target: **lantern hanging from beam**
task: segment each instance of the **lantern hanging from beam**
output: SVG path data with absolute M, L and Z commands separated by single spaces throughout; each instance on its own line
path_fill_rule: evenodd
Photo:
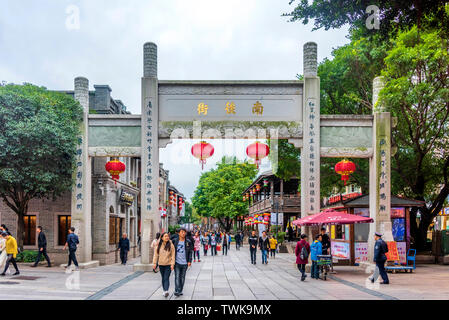
M 206 162 L 206 159 L 210 157 L 214 154 L 214 147 L 210 144 L 204 141 L 201 141 L 201 142 L 194 144 L 191 149 L 191 152 L 194 157 L 199 159 L 199 161 L 201 164 L 203 169 Z
M 111 160 L 110 161 L 106 163 L 105 167 L 106 171 L 110 174 L 112 178 L 115 182 L 119 179 L 119 175 L 125 171 L 126 167 L 124 163 L 118 160 L 118 158 L 111 158 Z
M 264 179 L 263 182 L 264 185 L 262 186 L 267 187 L 269 182 L 268 179 Z
M 356 167 L 355 163 L 346 159 L 344 159 L 336 164 L 335 167 L 335 172 L 341 175 L 341 179 L 342 181 L 343 179 L 345 186 L 348 179 L 349 181 L 349 175 L 356 171 Z
M 255 160 L 255 163 L 258 169 L 262 159 L 268 156 L 270 150 L 268 146 L 268 145 L 256 141 L 248 146 L 246 150 L 247 155 Z

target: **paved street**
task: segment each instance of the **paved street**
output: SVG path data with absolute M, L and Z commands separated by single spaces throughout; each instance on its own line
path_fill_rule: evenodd
M 299 272 L 295 267 L 293 254 L 279 254 L 276 259 L 270 259 L 268 265 L 261 265 L 259 252 L 257 266 L 249 264 L 249 254 L 247 246 L 238 251 L 233 247 L 227 256 L 220 255 L 203 257 L 201 263 L 194 263 L 188 272 L 183 296 L 177 298 L 172 295 L 174 287 L 174 278 L 172 274 L 170 288 L 170 299 L 190 300 L 205 299 L 217 299 L 238 300 L 242 299 L 333 300 L 362 299 L 366 300 L 393 299 L 449 299 L 449 277 L 448 266 L 437 266 L 433 265 L 419 266 L 415 274 L 390 274 L 391 286 L 376 286 L 366 285 L 366 274 L 355 267 L 336 267 L 337 274 L 326 281 L 307 278 L 304 283 L 299 280 Z M 142 299 L 163 300 L 160 274 L 151 273 L 134 273 L 131 264 L 124 266 L 117 264 L 79 271 L 79 273 L 66 274 L 61 268 L 35 268 L 23 267 L 21 276 L 37 277 L 34 281 L 8 276 L 0 279 L 0 299 L 92 299 L 115 300 Z M 79 274 L 79 289 L 76 281 Z

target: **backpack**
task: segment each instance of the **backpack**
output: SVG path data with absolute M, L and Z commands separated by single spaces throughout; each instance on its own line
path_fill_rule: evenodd
M 301 260 L 307 260 L 309 254 L 305 245 L 301 248 L 300 256 Z

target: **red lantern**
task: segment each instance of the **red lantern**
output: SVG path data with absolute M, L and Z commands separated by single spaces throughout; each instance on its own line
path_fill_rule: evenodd
M 256 191 L 260 191 L 261 187 L 261 185 L 260 184 L 256 184 Z
M 111 175 L 112 179 L 114 179 L 116 184 L 116 182 L 119 178 L 120 173 L 122 173 L 125 171 L 126 167 L 124 163 L 120 161 L 116 158 L 112 158 L 109 162 L 106 163 L 105 168 L 107 172 Z
M 214 154 L 214 148 L 211 144 L 204 142 L 206 141 L 202 141 L 198 143 L 193 145 L 191 149 L 191 152 L 194 157 L 199 159 L 199 161 L 201 164 L 203 169 L 206 162 L 206 159 L 210 157 Z
M 264 185 L 264 187 L 267 187 L 269 182 L 268 179 L 264 179 L 263 181 Z
M 339 162 L 335 165 L 335 172 L 341 175 L 341 180 L 343 180 L 345 185 L 346 185 L 346 181 L 349 179 L 349 175 L 356 171 L 356 164 L 351 161 L 345 159 Z
M 261 158 L 262 159 L 269 155 L 270 150 L 268 146 L 268 145 L 261 143 L 256 141 L 256 142 L 249 145 L 246 150 L 247 155 L 252 158 L 255 159 L 255 162 L 258 169 L 261 162 Z

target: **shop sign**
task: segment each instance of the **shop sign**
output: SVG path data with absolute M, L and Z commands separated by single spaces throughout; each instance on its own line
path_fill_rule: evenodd
M 122 191 L 120 197 L 120 202 L 125 204 L 129 206 L 131 206 L 134 200 L 134 196 L 131 194 L 123 190 Z
M 444 208 L 440 211 L 438 215 L 441 216 L 449 216 L 449 207 L 446 207 Z
M 397 207 L 393 207 L 395 208 L 391 208 L 391 218 L 405 218 L 405 208 L 403 207 L 399 208 Z

